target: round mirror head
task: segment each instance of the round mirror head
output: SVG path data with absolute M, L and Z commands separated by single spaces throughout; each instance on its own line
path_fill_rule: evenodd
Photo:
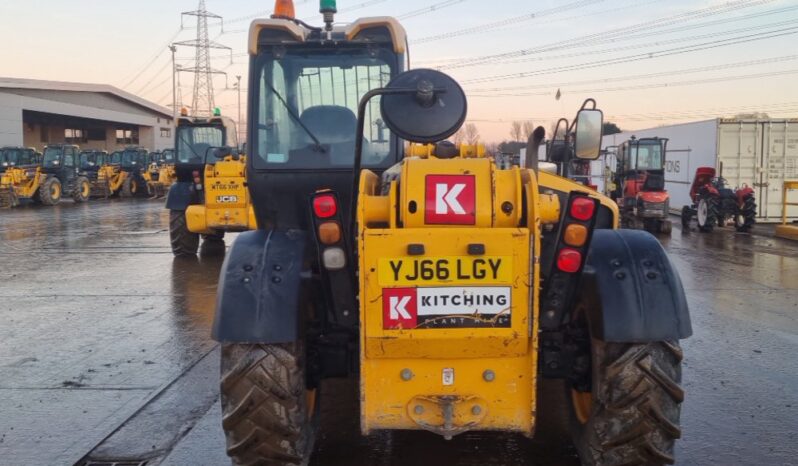
M 467 111 L 467 103 L 465 95 L 459 84 L 449 76 L 438 71 L 427 69 L 415 69 L 400 74 L 393 78 L 386 88 L 391 89 L 412 89 L 416 92 L 381 95 L 381 108 L 382 118 L 386 126 L 399 137 L 411 142 L 422 143 L 432 143 L 444 140 L 455 133 L 462 125 L 465 120 Z

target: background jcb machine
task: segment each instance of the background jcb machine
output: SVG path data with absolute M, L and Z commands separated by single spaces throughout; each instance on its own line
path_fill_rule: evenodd
M 664 168 L 668 138 L 638 138 L 633 137 L 617 147 L 615 152 L 617 165 L 612 182 L 616 189 L 608 194 L 617 202 L 621 211 L 621 220 L 623 228 L 644 229 L 652 233 L 671 234 L 672 224 L 669 218 L 669 194 L 665 188 Z
M 163 197 L 168 191 L 172 183 L 176 180 L 175 165 L 175 153 L 174 149 L 166 149 L 159 153 L 157 161 L 151 163 L 149 175 L 147 181 L 147 189 L 148 193 L 151 197 L 158 198 Z
M 92 187 L 96 185 L 101 168 L 109 163 L 109 155 L 106 151 L 94 150 L 85 150 L 80 152 L 78 162 L 80 173 L 88 179 Z M 93 191 L 90 195 L 94 196 Z
M 170 239 L 174 256 L 191 256 L 198 252 L 200 235 L 204 240 L 203 249 L 216 245 L 223 246 L 222 240 L 225 232 L 239 232 L 257 228 L 247 187 L 246 172 L 246 157 L 238 154 L 232 147 L 238 147 L 234 121 L 218 114 L 208 118 L 194 118 L 186 116 L 178 117 L 176 135 L 176 155 L 175 168 L 176 180 L 170 187 L 165 207 L 170 210 Z
M 0 208 L 4 208 L 13 207 L 17 203 L 14 191 L 15 180 L 20 180 L 25 177 L 27 172 L 31 171 L 32 167 L 39 164 L 41 160 L 41 153 L 36 152 L 35 148 L 16 147 L 9 146 L 0 148 Z
M 147 193 L 147 183 L 144 177 L 144 173 L 149 169 L 149 154 L 146 149 L 135 147 L 130 147 L 122 150 L 117 177 L 111 183 L 111 192 L 125 198 L 142 196 Z
M 91 197 L 101 197 L 106 198 L 110 197 L 121 188 L 122 179 L 120 167 L 122 151 L 115 151 L 107 156 L 105 163 L 100 166 L 97 171 L 97 178 L 90 179 L 91 189 Z
M 34 148 L 7 146 L 0 148 L 0 173 L 4 173 L 9 168 L 35 165 L 41 162 L 41 153 L 37 152 Z
M 41 163 L 34 166 L 7 168 L 0 182 L 0 193 L 3 197 L 0 201 L 0 205 L 14 206 L 18 204 L 20 200 L 29 199 L 36 203 L 41 203 L 47 205 L 55 205 L 59 203 L 65 193 L 73 198 L 75 202 L 84 202 L 89 199 L 90 191 L 90 184 L 88 179 L 80 173 L 78 154 L 80 150 L 77 145 L 47 145 L 44 150 Z
M 241 233 L 232 245 L 221 274 L 213 334 L 222 344 L 221 400 L 228 452 L 235 464 L 307 464 L 311 455 L 320 403 L 321 380 L 346 376 L 359 381 L 361 430 L 364 434 L 383 429 L 423 429 L 447 438 L 476 429 L 535 434 L 538 376 L 566 379 L 575 443 L 583 462 L 590 465 L 673 464 L 674 440 L 680 436 L 681 354 L 678 340 L 692 334 L 682 283 L 655 237 L 644 231 L 615 230 L 619 216 L 616 203 L 578 183 L 532 169 L 499 170 L 490 158 L 402 158 L 403 141 L 434 144 L 454 134 L 466 117 L 466 101 L 460 86 L 444 74 L 426 69 L 404 72 L 406 38 L 402 26 L 392 17 L 363 18 L 347 25 L 333 24 L 334 2 L 321 1 L 326 25 L 319 29 L 291 19 L 290 2 L 279 1 L 275 18 L 255 21 L 251 25 L 247 176 L 259 230 Z M 602 116 L 599 110 L 585 108 L 574 121 L 575 153 L 580 159 L 599 156 Z M 385 138 L 378 137 L 378 117 L 391 131 Z

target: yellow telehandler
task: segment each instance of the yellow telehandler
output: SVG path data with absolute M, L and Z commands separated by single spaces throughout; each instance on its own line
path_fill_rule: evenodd
M 358 417 L 363 435 L 382 430 L 426 430 L 448 439 L 469 431 L 517 432 L 530 437 L 535 434 L 539 378 L 559 378 L 566 382 L 574 444 L 584 465 L 671 464 L 680 430 L 682 352 L 678 342 L 693 332 L 680 278 L 657 239 L 645 231 L 618 230 L 618 207 L 613 201 L 585 186 L 539 169 L 535 158 L 524 168 L 499 169 L 490 157 L 464 157 L 443 151 L 419 157 L 405 151 L 405 143 L 437 144 L 454 134 L 466 119 L 467 103 L 461 87 L 444 73 L 422 69 L 406 70 L 406 35 L 398 21 L 388 17 L 361 18 L 350 24 L 334 23 L 335 1 L 321 0 L 324 25 L 316 28 L 294 18 L 291 0 L 278 0 L 274 17 L 253 21 L 249 35 L 249 87 L 246 176 L 258 229 L 240 234 L 231 247 L 220 275 L 213 335 L 221 344 L 221 401 L 228 454 L 235 464 L 305 465 L 312 454 L 321 403 L 323 379 L 345 377 L 358 380 L 360 403 Z M 587 160 L 599 157 L 603 114 L 588 99 L 569 128 L 576 157 Z M 536 154 L 546 132 L 539 127 L 529 140 L 528 154 Z
M 170 242 L 175 256 L 190 256 L 198 253 L 200 236 L 204 239 L 203 250 L 208 251 L 223 249 L 223 239 L 225 232 L 240 232 L 256 228 L 256 222 L 246 185 L 246 157 L 238 154 L 235 122 L 217 112 L 210 118 L 189 117 L 184 110 L 177 122 L 176 137 L 175 179 L 169 189 L 165 207 L 170 210 Z
M 35 203 L 47 205 L 57 205 L 65 193 L 73 198 L 74 202 L 84 202 L 89 199 L 90 191 L 90 181 L 81 170 L 78 156 L 80 151 L 78 146 L 67 144 L 53 144 L 45 147 L 40 163 L 34 165 L 14 166 L 7 167 L 0 177 L 0 206 L 7 207 L 14 207 L 24 200 L 29 200 Z

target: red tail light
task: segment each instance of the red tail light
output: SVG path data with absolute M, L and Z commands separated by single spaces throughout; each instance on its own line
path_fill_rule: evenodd
M 559 270 L 568 273 L 575 273 L 580 269 L 582 261 L 582 256 L 580 252 L 575 249 L 569 248 L 564 248 L 559 253 L 557 260 L 557 266 Z
M 338 208 L 335 197 L 329 194 L 316 196 L 313 200 L 313 209 L 316 216 L 320 218 L 329 218 L 335 216 Z
M 581 221 L 587 221 L 594 215 L 595 209 L 595 201 L 591 198 L 579 196 L 574 199 L 571 205 L 570 213 L 571 217 Z

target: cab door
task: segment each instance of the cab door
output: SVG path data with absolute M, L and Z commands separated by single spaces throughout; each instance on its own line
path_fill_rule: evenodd
M 62 179 L 60 181 L 65 187 L 69 187 L 73 186 L 79 170 L 77 160 L 77 155 L 74 147 L 65 147 L 63 151 L 63 169 L 61 175 Z

